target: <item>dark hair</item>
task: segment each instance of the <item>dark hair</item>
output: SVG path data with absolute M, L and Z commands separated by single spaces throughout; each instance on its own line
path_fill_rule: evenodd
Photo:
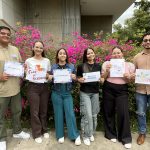
M 9 31 L 11 34 L 11 31 L 9 27 L 4 26 L 0 26 L 0 31 L 4 29 L 5 29 Z
M 145 36 L 150 35 L 150 31 L 146 33 L 142 36 L 142 40 L 143 40 Z
M 58 48 L 55 59 L 57 65 L 59 62 L 58 55 L 59 51 L 63 49 L 65 52 L 67 57 L 66 58 L 66 63 L 71 63 L 69 61 L 69 57 L 66 49 L 64 48 L 60 48 L 59 50 Z
M 43 46 L 44 48 L 44 43 L 41 41 L 35 41 L 33 45 L 33 47 L 34 47 L 36 43 L 40 42 Z M 42 55 L 41 53 L 42 57 L 45 57 L 45 53 L 43 49 Z M 34 50 L 32 50 L 32 56 L 36 55 L 35 54 Z
M 84 50 L 83 59 L 83 63 L 86 63 L 88 61 L 87 58 L 87 53 L 88 49 L 90 49 L 95 53 L 93 48 L 89 47 L 88 48 Z
M 123 51 L 122 47 L 117 45 L 118 46 L 114 46 L 112 49 L 112 53 L 115 48 L 121 49 L 120 50 L 122 53 Z

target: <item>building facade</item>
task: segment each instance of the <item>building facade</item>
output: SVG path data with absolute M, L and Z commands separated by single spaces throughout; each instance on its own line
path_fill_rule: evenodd
M 103 30 L 104 33 L 112 31 L 112 25 L 115 20 L 135 1 L 133 0 L 112 0 L 114 1 L 106 0 L 0 0 L 0 25 L 4 24 L 10 26 L 8 27 L 14 28 L 15 24 L 19 21 L 23 22 L 23 24 L 27 25 L 31 25 L 40 29 L 40 31 L 44 34 L 49 32 L 62 39 L 66 35 L 76 31 L 80 33 L 86 33 L 91 34 L 95 32 Z

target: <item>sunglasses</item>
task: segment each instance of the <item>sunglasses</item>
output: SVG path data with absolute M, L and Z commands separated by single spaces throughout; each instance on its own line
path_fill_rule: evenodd
M 150 39 L 144 39 L 143 42 L 148 42 L 149 41 L 150 43 Z

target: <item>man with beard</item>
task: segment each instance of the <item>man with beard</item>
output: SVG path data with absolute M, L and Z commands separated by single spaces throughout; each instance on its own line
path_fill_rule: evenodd
M 149 106 L 150 108 L 150 85 L 146 84 L 136 84 L 136 101 L 137 109 L 136 114 L 137 112 L 138 125 L 139 135 L 137 139 L 137 144 L 140 145 L 144 143 L 146 135 L 146 111 Z M 139 53 L 134 57 L 133 61 L 137 70 L 138 69 L 150 70 L 150 32 L 144 35 L 142 39 L 143 41 L 142 40 L 143 51 Z

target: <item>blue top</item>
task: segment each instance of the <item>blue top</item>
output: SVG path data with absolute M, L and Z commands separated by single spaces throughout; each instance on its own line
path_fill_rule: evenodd
M 66 92 L 70 92 L 72 89 L 73 82 L 65 83 L 55 83 L 53 82 L 52 86 L 52 90 L 59 92 L 63 92 L 62 93 Z M 52 65 L 51 71 L 50 74 L 53 75 L 53 70 L 58 69 L 70 69 L 71 71 L 71 73 L 76 74 L 75 68 L 73 64 L 69 63 L 66 63 L 63 67 L 63 68 L 58 64 L 56 64 Z

